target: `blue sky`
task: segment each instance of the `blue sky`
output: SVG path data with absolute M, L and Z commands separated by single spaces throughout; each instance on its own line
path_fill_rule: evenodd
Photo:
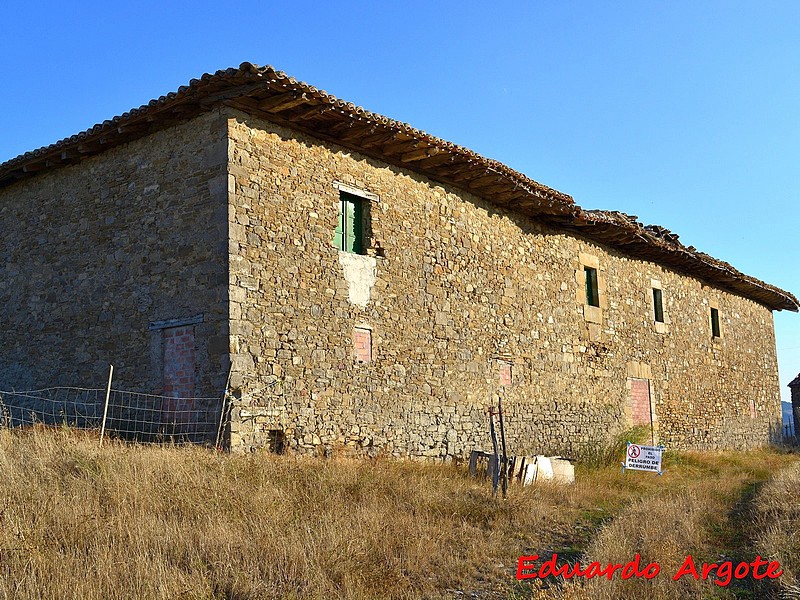
M 269 64 L 326 91 L 502 161 L 541 182 L 573 196 L 583 207 L 621 210 L 679 233 L 682 241 L 729 262 L 742 271 L 797 294 L 800 290 L 795 260 L 800 225 L 795 208 L 800 190 L 800 2 L 675 1 L 667 2 L 352 2 L 25 2 L 6 0 L 0 27 L 0 65 L 3 75 L 0 97 L 0 162 L 56 141 L 170 91 L 204 73 L 246 62 Z M 794 313 L 775 313 L 782 388 L 800 371 L 800 316 Z

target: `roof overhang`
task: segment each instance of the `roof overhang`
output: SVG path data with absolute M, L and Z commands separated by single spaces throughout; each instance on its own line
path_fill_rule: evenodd
M 542 219 L 554 226 L 573 231 L 633 256 L 661 264 L 754 300 L 774 310 L 798 311 L 798 300 L 791 294 L 740 272 L 730 265 L 678 242 L 678 236 L 660 227 L 642 225 L 633 217 L 616 212 L 583 210 L 567 195 L 537 182 L 499 162 L 405 124 L 371 112 L 294 79 L 273 68 L 244 63 L 239 67 L 204 75 L 173 92 L 73 136 L 0 164 L 0 188 L 43 172 L 76 163 L 106 150 L 187 120 L 220 105 L 229 106 L 260 118 L 296 129 L 394 165 L 415 171 L 436 181 L 452 185 L 486 199 L 496 205 Z
M 729 264 L 681 243 L 678 235 L 662 227 L 638 222 L 637 217 L 614 211 L 584 210 L 580 208 L 578 214 L 568 219 L 557 219 L 557 225 L 613 247 L 633 257 L 654 262 L 756 301 L 774 310 L 798 311 L 798 299 L 792 294 L 739 271 Z
M 525 211 L 531 214 L 570 215 L 576 211 L 572 197 L 539 183 L 495 160 L 488 159 L 466 148 L 433 136 L 408 125 L 368 111 L 294 79 L 272 68 L 243 63 L 240 67 L 205 75 L 174 92 L 49 146 L 27 153 L 0 165 L 0 187 L 49 169 L 75 163 L 105 150 L 191 118 L 220 104 L 239 109 L 251 115 L 294 128 L 392 164 L 413 170 L 441 182 L 451 184 L 483 197 L 490 197 L 495 204 Z

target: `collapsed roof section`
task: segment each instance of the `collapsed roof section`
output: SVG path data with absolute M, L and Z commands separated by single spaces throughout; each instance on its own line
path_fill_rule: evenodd
M 238 67 L 206 74 L 173 92 L 73 136 L 0 164 L 0 188 L 41 172 L 71 164 L 156 131 L 187 120 L 220 104 L 232 107 L 261 118 L 297 129 L 395 165 L 413 170 L 434 180 L 452 185 L 480 196 L 499 206 L 524 213 L 614 247 L 633 256 L 653 261 L 694 276 L 759 302 L 772 309 L 798 311 L 798 300 L 790 293 L 743 274 L 727 264 L 679 243 L 676 235 L 660 227 L 642 225 L 633 218 L 618 212 L 585 211 L 575 204 L 571 197 L 537 182 L 499 162 L 405 124 L 371 112 L 294 79 L 273 68 L 244 63 Z
M 681 243 L 677 234 L 657 225 L 645 225 L 639 222 L 637 217 L 614 211 L 587 210 L 579 209 L 578 214 L 570 219 L 558 219 L 559 226 L 615 248 L 633 257 L 658 263 L 679 272 L 693 276 L 758 302 L 773 309 L 798 311 L 798 300 L 792 294 L 739 271 L 729 264 L 700 251 L 692 246 L 686 246 Z

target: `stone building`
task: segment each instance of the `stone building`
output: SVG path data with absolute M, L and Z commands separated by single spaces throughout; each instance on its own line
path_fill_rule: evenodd
M 232 401 L 228 437 L 233 450 L 283 444 L 295 451 L 349 450 L 402 456 L 461 457 L 488 444 L 486 407 L 503 397 L 509 452 L 572 452 L 639 423 L 669 447 L 720 448 L 760 446 L 780 435 L 781 412 L 772 310 L 798 310 L 796 297 L 683 244 L 675 234 L 622 213 L 582 210 L 570 197 L 469 150 L 338 99 L 276 71 L 246 64 L 216 73 L 79 134 L 0 165 L 0 389 L 102 383 L 108 362 L 115 363 L 117 387 L 176 396 L 219 396 L 227 383 Z
M 800 424 L 800 373 L 798 376 L 788 384 L 791 391 L 791 398 L 792 416 L 791 421 L 792 429 L 796 438 L 797 434 L 797 424 Z

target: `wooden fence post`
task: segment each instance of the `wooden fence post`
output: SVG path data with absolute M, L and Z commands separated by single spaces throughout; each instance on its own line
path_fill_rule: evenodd
M 99 444 L 101 448 L 102 447 L 106 425 L 108 407 L 109 403 L 110 395 L 113 373 L 113 366 L 114 365 L 110 364 L 108 381 L 106 394 L 101 429 Z
M 224 423 L 224 418 L 228 402 L 228 390 L 231 378 L 233 366 L 231 361 L 229 368 L 228 374 L 222 396 L 221 410 L 220 415 L 215 442 L 215 448 L 219 449 L 221 436 Z

